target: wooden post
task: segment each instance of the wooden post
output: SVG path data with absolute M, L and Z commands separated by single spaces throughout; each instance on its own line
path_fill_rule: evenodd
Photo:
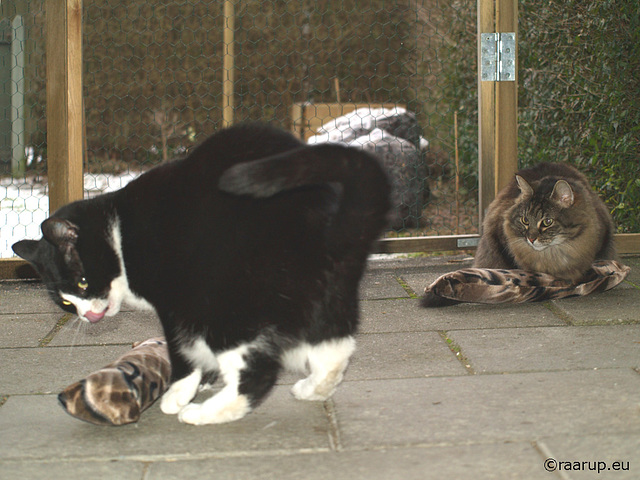
M 25 91 L 24 87 L 25 53 L 25 29 L 22 15 L 16 15 L 12 22 L 11 57 L 11 122 L 12 176 L 19 177 L 24 175 L 26 166 L 25 151 L 25 138 L 24 97 Z
M 481 56 L 480 37 L 481 33 L 494 32 L 495 27 L 494 18 L 494 0 L 478 0 L 478 62 L 478 89 L 479 155 L 478 161 L 479 177 L 479 222 L 481 227 L 486 209 L 495 196 L 495 171 L 494 167 L 495 155 L 495 82 L 482 81 L 480 73 L 481 65 Z
M 234 116 L 234 30 L 235 24 L 233 0 L 225 0 L 224 6 L 223 45 L 223 67 L 222 90 L 223 128 L 229 127 L 233 124 Z
M 517 145 L 518 137 L 517 130 L 518 126 L 517 111 L 517 94 L 518 70 L 516 66 L 516 76 L 515 81 L 508 81 L 496 82 L 496 134 L 495 189 L 496 193 L 510 182 L 518 168 L 518 160 Z M 516 65 L 517 67 L 517 42 L 518 36 L 517 21 L 518 13 L 517 0 L 496 0 L 496 32 L 516 32 Z
M 512 179 L 517 167 L 517 67 L 515 81 L 482 81 L 480 74 L 481 56 L 480 37 L 481 33 L 498 33 L 515 32 L 517 46 L 517 0 L 478 0 L 478 44 L 479 138 L 479 205 L 480 225 L 487 208 L 497 193 L 501 189 Z
M 82 0 L 46 0 L 47 54 L 47 151 L 50 213 L 70 202 L 83 198 L 82 86 Z

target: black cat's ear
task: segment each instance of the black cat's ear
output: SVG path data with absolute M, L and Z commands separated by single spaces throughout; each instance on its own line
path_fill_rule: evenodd
M 62 249 L 74 246 L 78 237 L 79 228 L 73 223 L 66 220 L 52 217 L 44 221 L 41 226 L 44 238 L 52 244 Z
M 32 240 L 22 240 L 12 245 L 12 249 L 16 255 L 32 263 L 36 261 L 38 257 L 38 250 L 39 242 Z
M 564 180 L 558 180 L 555 185 L 550 198 L 557 204 L 563 208 L 567 208 L 574 204 L 574 193 L 569 183 Z
M 79 227 L 67 220 L 51 217 L 42 223 L 41 228 L 45 239 L 58 248 L 63 255 L 64 260 L 68 267 L 77 272 L 82 272 L 82 265 L 76 247 L 79 231 Z
M 533 194 L 533 190 L 532 188 L 526 180 L 521 176 L 516 174 L 515 176 L 517 184 L 520 189 L 521 193 L 525 195 L 526 196 L 532 196 Z

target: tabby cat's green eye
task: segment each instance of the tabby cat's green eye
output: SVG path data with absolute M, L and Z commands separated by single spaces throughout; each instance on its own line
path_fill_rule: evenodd
M 78 288 L 85 290 L 87 289 L 89 285 L 85 278 L 82 278 L 77 284 Z
M 545 227 L 550 227 L 553 223 L 553 219 L 547 218 L 545 218 L 544 220 L 543 218 L 542 225 Z
M 527 216 L 522 216 L 521 219 L 521 221 L 523 225 L 528 226 L 529 224 L 529 222 L 527 218 L 525 217 Z
M 73 304 L 72 303 L 66 300 L 62 300 L 63 305 L 69 306 Z

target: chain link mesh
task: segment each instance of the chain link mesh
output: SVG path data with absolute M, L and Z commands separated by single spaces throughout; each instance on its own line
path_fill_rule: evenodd
M 397 187 L 395 217 L 388 236 L 431 235 L 477 232 L 477 206 L 474 175 L 456 181 L 455 116 L 461 124 L 476 121 L 474 112 L 460 110 L 451 96 L 452 86 L 460 76 L 475 75 L 475 44 L 456 45 L 451 34 L 461 8 L 468 10 L 476 3 L 433 0 L 352 0 L 336 1 L 233 0 L 233 24 L 224 16 L 224 1 L 85 0 L 83 4 L 84 160 L 86 197 L 118 188 L 151 166 L 179 157 L 223 125 L 224 28 L 233 25 L 233 122 L 265 121 L 291 131 L 306 141 L 340 141 L 378 152 L 387 165 Z M 46 147 L 45 1 L 41 0 L 2 2 L 0 84 L 0 167 L 2 175 L 2 257 L 11 256 L 10 243 L 26 236 L 39 237 L 38 224 L 47 216 Z M 447 62 L 451 49 L 466 51 L 467 62 Z M 23 22 L 22 38 L 16 36 L 16 18 Z M 21 127 L 19 142 L 10 136 Z M 326 138 L 333 124 L 333 138 Z

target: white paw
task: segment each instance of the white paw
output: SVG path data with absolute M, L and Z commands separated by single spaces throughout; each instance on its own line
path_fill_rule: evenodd
M 314 382 L 307 378 L 299 381 L 292 387 L 292 393 L 296 399 L 310 401 L 326 401 L 335 391 L 335 387 L 326 392 L 318 391 L 317 385 Z
M 178 418 L 180 422 L 193 425 L 202 425 L 207 423 L 203 417 L 201 404 L 190 404 L 181 409 L 178 415 Z
M 223 423 L 234 421 L 244 417 L 251 410 L 245 396 L 239 396 L 232 402 L 221 405 L 217 402 L 208 400 L 201 404 L 189 404 L 180 411 L 177 418 L 184 423 L 194 425 L 201 425 Z
M 201 371 L 197 370 L 188 376 L 174 383 L 162 397 L 160 407 L 162 412 L 166 414 L 177 414 L 187 405 L 188 405 L 197 393 L 201 377 Z
M 186 399 L 182 396 L 180 391 L 172 391 L 170 390 L 165 393 L 161 399 L 160 407 L 162 412 L 166 414 L 177 414 L 190 402 L 191 398 Z

